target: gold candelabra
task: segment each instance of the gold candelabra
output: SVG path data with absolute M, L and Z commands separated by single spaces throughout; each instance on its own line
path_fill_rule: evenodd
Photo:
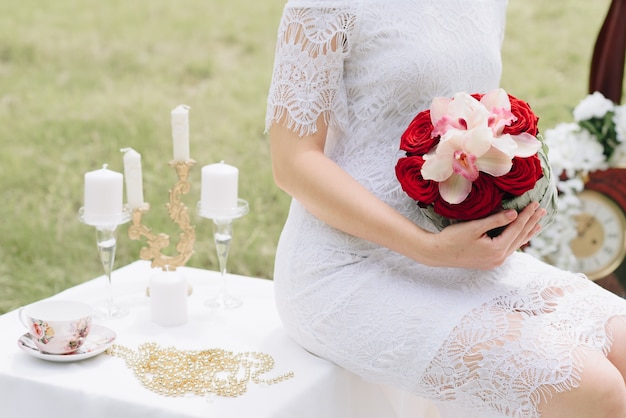
M 151 265 L 152 269 L 158 267 L 165 271 L 174 271 L 179 267 L 184 266 L 192 255 L 195 241 L 195 227 L 191 225 L 187 206 L 181 200 L 181 196 L 187 194 L 192 187 L 188 180 L 190 167 L 195 163 L 194 159 L 185 161 L 172 161 L 168 164 L 176 170 L 178 180 L 174 186 L 169 192 L 169 203 L 166 205 L 170 219 L 174 221 L 181 229 L 176 247 L 177 255 L 166 255 L 161 252 L 171 244 L 169 235 L 162 233 L 156 234 L 152 233 L 151 229 L 142 224 L 143 214 L 149 211 L 150 207 L 148 203 L 144 203 L 143 207 L 134 209 L 128 231 L 129 238 L 133 240 L 140 240 L 143 236 L 147 241 L 147 247 L 142 248 L 139 255 L 142 260 L 152 260 Z

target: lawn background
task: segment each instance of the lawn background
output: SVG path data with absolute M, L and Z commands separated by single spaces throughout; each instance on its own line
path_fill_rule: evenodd
M 290 199 L 273 185 L 267 139 L 263 132 L 266 93 L 270 78 L 276 30 L 284 0 L 188 0 L 180 3 L 160 0 L 61 0 L 45 2 L 27 1 L 17 4 L 0 2 L 0 279 L 0 314 L 103 274 L 95 246 L 95 230 L 78 222 L 77 213 L 83 202 L 83 174 L 107 163 L 112 170 L 123 172 L 121 147 L 134 147 L 143 157 L 144 194 L 152 209 L 143 219 L 154 231 L 177 235 L 164 210 L 168 191 L 177 179 L 168 162 L 172 157 L 170 111 L 180 103 L 190 105 L 191 157 L 198 162 L 191 172 L 192 191 L 184 198 L 192 213 L 198 239 L 189 266 L 217 270 L 210 221 L 195 216 L 195 204 L 199 199 L 200 167 L 223 160 L 240 168 L 240 196 L 250 202 L 251 213 L 236 222 L 229 266 L 230 272 L 271 279 L 276 244 Z M 589 64 L 594 42 L 608 8 L 609 0 L 550 2 L 543 0 L 511 0 L 503 55 L 504 67 L 502 86 L 511 93 L 527 100 L 541 117 L 540 129 L 546 129 L 561 121 L 571 121 L 571 109 L 587 92 Z M 136 260 L 144 243 L 127 239 L 127 226 L 120 227 L 116 268 Z

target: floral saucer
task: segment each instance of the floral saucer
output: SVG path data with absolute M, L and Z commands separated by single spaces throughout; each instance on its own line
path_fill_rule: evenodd
M 18 347 L 30 355 L 45 360 L 56 362 L 70 362 L 82 360 L 93 357 L 100 354 L 112 345 L 116 337 L 115 331 L 101 325 L 93 324 L 91 329 L 83 345 L 77 350 L 71 353 L 65 354 L 50 354 L 41 352 L 34 342 L 30 333 L 26 333 L 19 338 L 17 342 Z

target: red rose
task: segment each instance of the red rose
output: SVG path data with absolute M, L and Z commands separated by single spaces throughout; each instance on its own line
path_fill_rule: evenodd
M 464 201 L 458 204 L 450 204 L 438 196 L 434 204 L 434 212 L 449 219 L 455 219 L 465 221 L 483 218 L 493 213 L 500 208 L 503 194 L 493 183 L 493 177 L 482 174 L 472 184 L 472 189 Z
M 416 155 L 423 155 L 430 151 L 438 142 L 438 139 L 432 137 L 433 127 L 430 115 L 430 110 L 426 110 L 419 113 L 411 122 L 401 137 L 400 149 L 406 151 L 407 156 Z
M 518 99 L 513 96 L 509 95 L 509 99 L 511 104 L 511 111 L 518 120 L 513 121 L 510 126 L 505 126 L 503 133 L 505 134 L 518 135 L 525 132 L 536 137 L 538 133 L 538 118 L 531 109 L 529 104 L 524 101 Z
M 512 161 L 512 167 L 508 174 L 502 176 L 493 178 L 494 183 L 503 191 L 514 196 L 519 196 L 528 191 L 533 189 L 536 183 L 543 175 L 539 156 L 535 155 L 527 158 L 523 158 L 515 157 Z
M 397 177 L 405 193 L 410 197 L 415 200 L 421 205 L 427 205 L 432 203 L 438 196 L 438 183 L 431 180 L 425 180 L 422 176 L 421 169 L 424 162 L 422 157 L 418 155 L 400 158 L 397 163 L 395 168 Z

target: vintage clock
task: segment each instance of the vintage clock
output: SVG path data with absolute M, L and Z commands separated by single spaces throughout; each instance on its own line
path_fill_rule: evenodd
M 620 266 L 626 255 L 626 216 L 620 207 L 610 198 L 604 194 L 593 190 L 586 190 L 577 195 L 581 201 L 581 212 L 576 218 L 576 228 L 577 236 L 570 243 L 571 249 L 577 261 L 577 270 L 586 274 L 590 279 L 595 280 L 608 276 Z
M 570 242 L 571 249 L 577 260 L 578 270 L 582 272 L 602 286 L 620 295 L 626 295 L 626 168 L 613 168 L 606 170 L 602 170 L 591 173 L 583 191 L 579 195 L 582 205 L 582 213 L 576 217 L 577 237 Z

